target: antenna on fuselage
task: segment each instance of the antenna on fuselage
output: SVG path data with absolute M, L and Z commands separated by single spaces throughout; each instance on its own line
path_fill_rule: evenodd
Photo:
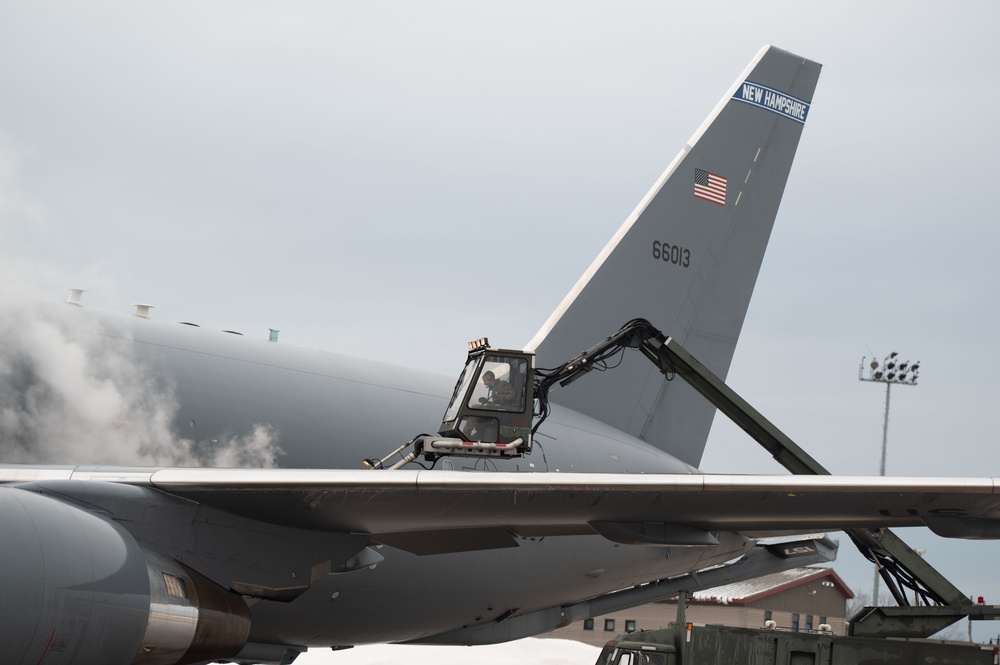
M 66 288 L 71 293 L 67 298 L 66 303 L 78 306 L 82 306 L 81 302 L 82 294 L 86 292 L 88 289 L 78 288 Z
M 150 310 L 155 306 L 148 304 L 131 303 L 131 306 L 135 308 L 135 316 L 143 318 L 150 318 Z

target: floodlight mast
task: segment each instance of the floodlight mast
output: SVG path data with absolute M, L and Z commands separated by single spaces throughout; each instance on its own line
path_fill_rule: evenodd
M 897 352 L 894 351 L 884 358 L 881 365 L 873 358 L 866 368 L 865 357 L 863 357 L 859 369 L 859 380 L 885 384 L 886 389 L 885 405 L 879 476 L 886 476 L 887 437 L 890 405 L 891 388 L 893 384 L 913 386 L 917 384 L 920 362 L 900 361 Z M 880 574 L 878 565 L 876 565 L 873 584 L 872 603 L 877 605 L 879 590 Z

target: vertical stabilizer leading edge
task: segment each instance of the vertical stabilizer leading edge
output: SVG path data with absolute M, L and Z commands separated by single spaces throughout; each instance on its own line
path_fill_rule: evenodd
M 631 318 L 644 317 L 678 341 L 722 378 L 727 374 L 798 143 L 807 117 L 821 68 L 819 64 L 768 45 L 759 52 L 526 348 L 537 353 L 539 367 L 555 366 L 604 338 Z M 693 465 L 700 463 L 715 409 L 681 381 L 668 381 L 640 354 L 626 354 L 619 368 L 552 394 L 552 401 L 587 414 L 638 437 Z

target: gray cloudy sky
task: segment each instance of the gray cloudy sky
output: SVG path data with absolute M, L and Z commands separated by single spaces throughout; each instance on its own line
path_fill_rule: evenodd
M 888 473 L 896 475 L 999 475 L 996 424 L 998 237 L 994 199 L 1000 131 L 992 117 L 1000 101 L 1000 4 L 974 1 L 952 10 L 942 3 L 714 3 L 710 6 L 653 2 L 321 2 L 23 3 L 0 0 L 0 280 L 17 289 L 61 300 L 66 286 L 87 286 L 86 305 L 125 311 L 132 302 L 153 303 L 153 316 L 266 336 L 268 327 L 281 328 L 281 341 L 397 362 L 450 374 L 464 362 L 465 341 L 486 334 L 499 345 L 519 346 L 531 337 L 762 44 L 772 43 L 825 65 L 730 376 L 735 389 L 838 474 L 877 474 L 885 390 L 856 380 L 860 359 L 895 351 L 922 363 L 920 385 L 893 391 Z M 905 535 L 964 590 L 1000 603 L 995 571 L 1000 544 L 948 542 L 916 529 Z M 712 472 L 776 472 L 780 469 L 736 429 L 717 423 L 702 466 Z M 516 300 L 500 321 L 480 294 L 490 271 L 475 258 L 500 237 L 520 271 L 508 281 Z M 852 587 L 870 590 L 869 570 L 845 550 L 838 568 Z M 982 638 L 1000 631 L 993 622 L 976 631 Z

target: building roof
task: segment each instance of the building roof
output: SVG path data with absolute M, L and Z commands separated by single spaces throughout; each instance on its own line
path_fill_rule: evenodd
M 854 594 L 838 575 L 831 568 L 815 567 L 801 567 L 787 570 L 744 581 L 693 592 L 690 599 L 694 602 L 737 605 L 746 604 L 818 580 L 839 589 L 847 599 L 853 598 Z

